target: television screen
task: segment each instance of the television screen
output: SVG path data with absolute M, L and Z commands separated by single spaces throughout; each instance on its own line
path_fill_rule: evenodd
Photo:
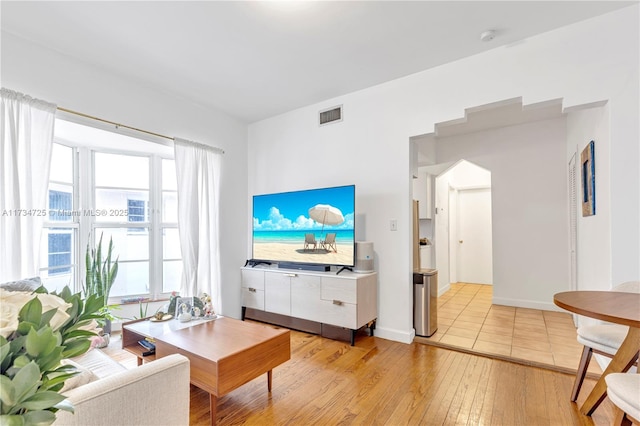
M 254 261 L 289 262 L 345 266 L 354 266 L 354 244 L 355 185 L 344 186 L 253 196 L 253 235 L 252 256 Z

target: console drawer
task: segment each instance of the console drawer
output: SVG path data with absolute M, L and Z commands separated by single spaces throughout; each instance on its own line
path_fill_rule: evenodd
M 242 287 L 242 303 L 244 307 L 252 308 L 260 310 L 265 310 L 265 294 L 264 290 L 260 290 L 253 288 L 246 288 Z
M 327 323 L 331 325 L 353 329 L 357 329 L 357 306 L 353 304 L 330 300 L 320 300 L 321 312 Z
M 357 304 L 357 281 L 345 279 L 329 277 L 322 277 L 321 286 L 321 299 L 328 301 L 339 301 L 344 303 Z
M 264 291 L 265 287 L 265 275 L 264 271 L 260 270 L 247 270 L 243 269 L 241 272 L 241 284 L 242 288 L 251 288 Z

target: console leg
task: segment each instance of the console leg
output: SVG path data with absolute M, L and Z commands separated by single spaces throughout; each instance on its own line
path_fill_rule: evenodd
M 246 307 L 244 306 L 242 306 L 241 311 L 241 320 L 243 321 L 245 320 L 246 312 Z
M 268 386 L 268 391 L 271 392 L 272 388 L 272 370 L 270 370 L 267 372 Z
M 210 422 L 211 426 L 215 426 L 216 425 L 217 413 L 217 398 L 214 394 L 210 394 Z
M 351 329 L 351 346 L 354 346 L 355 344 L 355 337 L 357 330 L 355 330 Z

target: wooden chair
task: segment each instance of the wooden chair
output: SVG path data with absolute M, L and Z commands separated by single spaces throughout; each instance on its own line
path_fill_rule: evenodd
M 630 426 L 633 423 L 640 424 L 640 375 L 629 373 L 613 373 L 606 376 L 605 379 L 607 386 L 607 394 L 612 403 L 615 405 L 615 418 L 613 424 L 618 425 Z
M 336 233 L 327 233 L 324 241 L 321 242 L 321 247 L 326 250 L 329 251 L 333 250 L 333 251 L 337 253 L 336 237 Z
M 588 366 L 593 353 L 605 356 L 611 358 L 615 355 L 626 336 L 629 328 L 626 326 L 608 323 L 603 324 L 591 325 L 579 327 L 577 331 L 577 338 L 578 342 L 584 345 L 582 354 L 577 371 L 571 396 L 571 401 L 576 401 L 587 371 Z M 640 293 L 640 281 L 631 281 L 620 284 L 611 290 L 613 291 L 636 293 Z M 624 369 L 625 372 L 632 366 L 630 365 Z M 636 353 L 636 363 L 638 357 Z
M 308 234 L 305 234 L 304 251 L 309 250 L 312 245 L 314 251 L 317 249 L 317 242 L 313 233 L 306 233 Z

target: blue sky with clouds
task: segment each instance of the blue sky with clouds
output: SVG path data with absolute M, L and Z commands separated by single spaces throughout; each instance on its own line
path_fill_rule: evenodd
M 317 204 L 328 204 L 339 209 L 346 220 L 342 224 L 334 226 L 325 226 L 324 229 L 354 229 L 354 194 L 355 186 L 346 186 L 298 191 L 274 194 L 257 195 L 253 197 L 253 221 L 254 231 L 285 230 L 306 230 L 319 229 L 323 226 L 309 218 L 308 210 Z

